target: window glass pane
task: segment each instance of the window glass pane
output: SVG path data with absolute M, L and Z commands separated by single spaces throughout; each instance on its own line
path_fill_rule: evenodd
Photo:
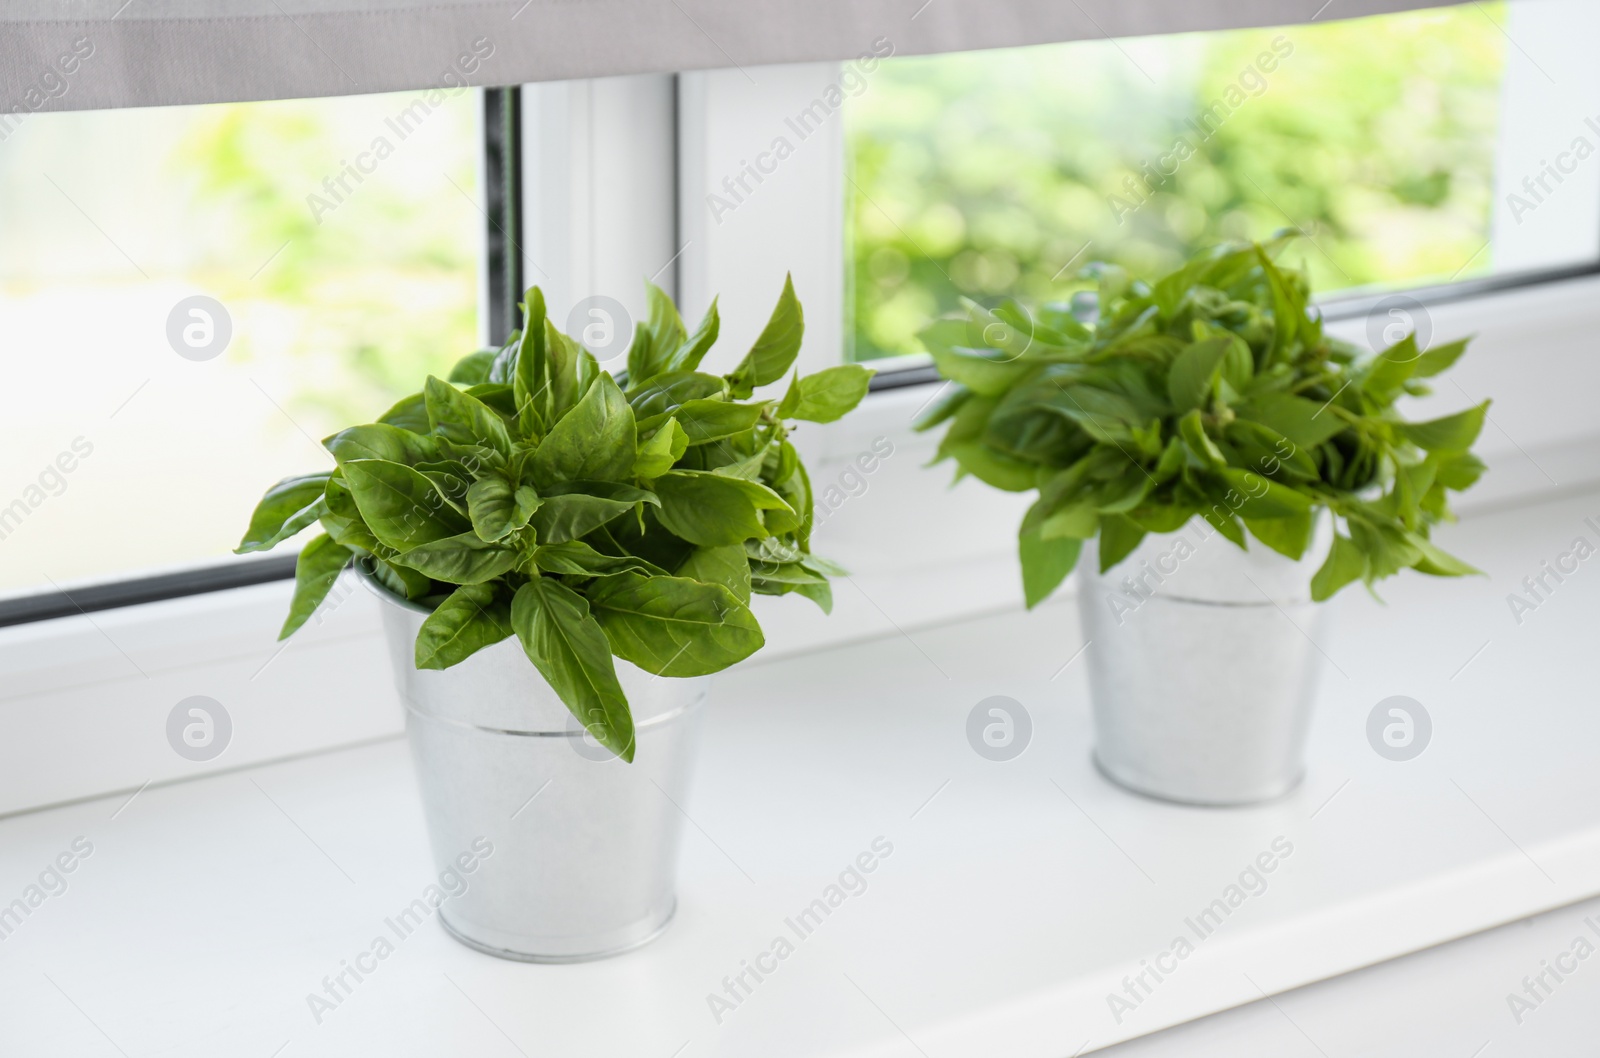
M 1538 218 L 1542 237 L 1507 213 L 1506 192 L 1581 133 L 1584 90 L 1571 78 L 1544 79 L 1560 55 L 1535 64 L 1516 45 L 1544 53 L 1574 33 L 1572 4 L 1522 5 L 1508 31 L 1506 4 L 1479 4 L 1344 22 L 887 60 L 847 113 L 851 342 L 856 360 L 913 352 L 920 323 L 957 307 L 961 296 L 1057 297 L 1085 260 L 1109 260 L 1149 274 L 1172 268 L 1192 251 L 1222 239 L 1259 238 L 1291 226 L 1308 232 L 1291 257 L 1309 268 L 1318 292 L 1407 286 L 1594 260 L 1600 233 L 1600 162 L 1573 177 Z M 1507 120 L 1506 104 L 1520 107 L 1530 120 Z
M 138 573 L 227 556 L 264 489 L 281 476 L 331 467 L 317 441 L 344 425 L 373 419 L 430 371 L 441 373 L 477 343 L 478 262 L 484 219 L 476 202 L 478 94 L 463 92 L 443 98 L 405 95 L 26 116 L 0 140 L 0 334 L 8 399 L 0 461 L 0 593 Z

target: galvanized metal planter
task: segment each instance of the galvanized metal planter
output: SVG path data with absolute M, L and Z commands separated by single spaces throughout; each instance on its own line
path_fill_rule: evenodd
M 1176 533 L 1147 536 L 1135 551 L 1105 575 L 1098 573 L 1098 552 L 1092 541 L 1079 560 L 1079 598 L 1096 736 L 1094 758 L 1102 773 L 1130 790 L 1163 799 L 1201 805 L 1235 805 L 1269 800 L 1292 790 L 1303 776 L 1305 742 L 1320 672 L 1326 608 L 1310 601 L 1310 580 L 1326 553 L 1331 534 L 1324 518 L 1316 544 L 1296 563 L 1251 540 L 1249 552 L 1241 551 L 1197 517 Z
M 573 962 L 604 957 L 643 945 L 665 930 L 675 910 L 675 876 L 687 787 L 709 679 L 657 678 L 618 658 L 617 672 L 632 708 L 637 737 L 635 763 L 624 764 L 587 735 L 525 656 L 516 637 L 488 647 L 450 669 L 418 671 L 413 662 L 414 641 L 428 610 L 400 600 L 364 577 L 383 603 L 383 618 L 414 757 L 435 864 L 443 872 L 484 838 L 494 848 L 467 879 L 466 890 L 439 907 L 440 920 L 451 934 L 470 947 L 501 957 L 532 962 Z

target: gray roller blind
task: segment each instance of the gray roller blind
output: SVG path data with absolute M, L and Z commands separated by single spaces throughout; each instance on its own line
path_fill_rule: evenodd
M 494 84 L 848 58 L 868 53 L 905 55 L 992 48 L 1061 41 L 1332 20 L 1442 4 L 1440 0 L 543 0 L 0 0 L 0 111 L 10 113 L 318 96 Z

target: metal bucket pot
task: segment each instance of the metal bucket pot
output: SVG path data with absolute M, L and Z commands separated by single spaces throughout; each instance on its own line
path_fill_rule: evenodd
M 1241 551 L 1197 516 L 1176 533 L 1147 536 L 1136 550 L 1104 576 L 1098 572 L 1098 550 L 1091 540 L 1080 559 L 1078 594 L 1095 728 L 1094 762 L 1107 777 L 1130 790 L 1167 800 L 1200 805 L 1246 804 L 1276 798 L 1296 786 L 1304 774 L 1304 748 L 1321 665 L 1326 607 L 1310 602 L 1310 582 L 1332 539 L 1324 517 L 1315 542 L 1296 563 L 1251 540 L 1249 552 Z
M 446 670 L 417 670 L 413 660 L 414 640 L 428 611 L 394 596 L 362 575 L 380 599 L 398 689 L 403 700 L 435 865 L 465 886 L 437 907 L 442 925 L 463 944 L 495 956 L 531 962 L 572 962 L 604 957 L 643 945 L 664 931 L 676 909 L 675 878 L 685 799 L 709 678 L 661 679 L 616 658 L 617 675 L 631 705 L 637 737 L 635 762 L 625 764 L 589 737 L 511 637 Z

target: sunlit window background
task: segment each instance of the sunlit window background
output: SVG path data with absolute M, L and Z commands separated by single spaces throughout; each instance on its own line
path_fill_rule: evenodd
M 8 396 L 0 458 L 0 592 L 187 565 L 229 553 L 263 489 L 280 477 L 332 465 L 316 442 L 343 425 L 374 418 L 430 371 L 440 373 L 477 343 L 478 272 L 484 222 L 477 200 L 479 95 L 468 92 L 32 115 L 0 142 L 0 333 Z M 225 350 L 210 359 L 186 359 L 168 340 L 169 315 L 179 302 L 198 294 L 220 302 L 233 332 Z M 204 346 L 206 323 L 185 315 L 191 338 Z
M 847 110 L 850 348 L 858 361 L 918 351 L 914 333 L 928 317 L 957 308 L 961 296 L 1049 298 L 1088 260 L 1113 261 L 1146 274 L 1175 267 L 1189 252 L 1222 239 L 1260 237 L 1290 226 L 1312 236 L 1298 251 L 1320 292 L 1463 279 L 1495 271 L 1495 250 L 1488 246 L 1506 38 L 1497 26 L 1504 4 L 1474 5 L 1347 22 L 888 60 Z

